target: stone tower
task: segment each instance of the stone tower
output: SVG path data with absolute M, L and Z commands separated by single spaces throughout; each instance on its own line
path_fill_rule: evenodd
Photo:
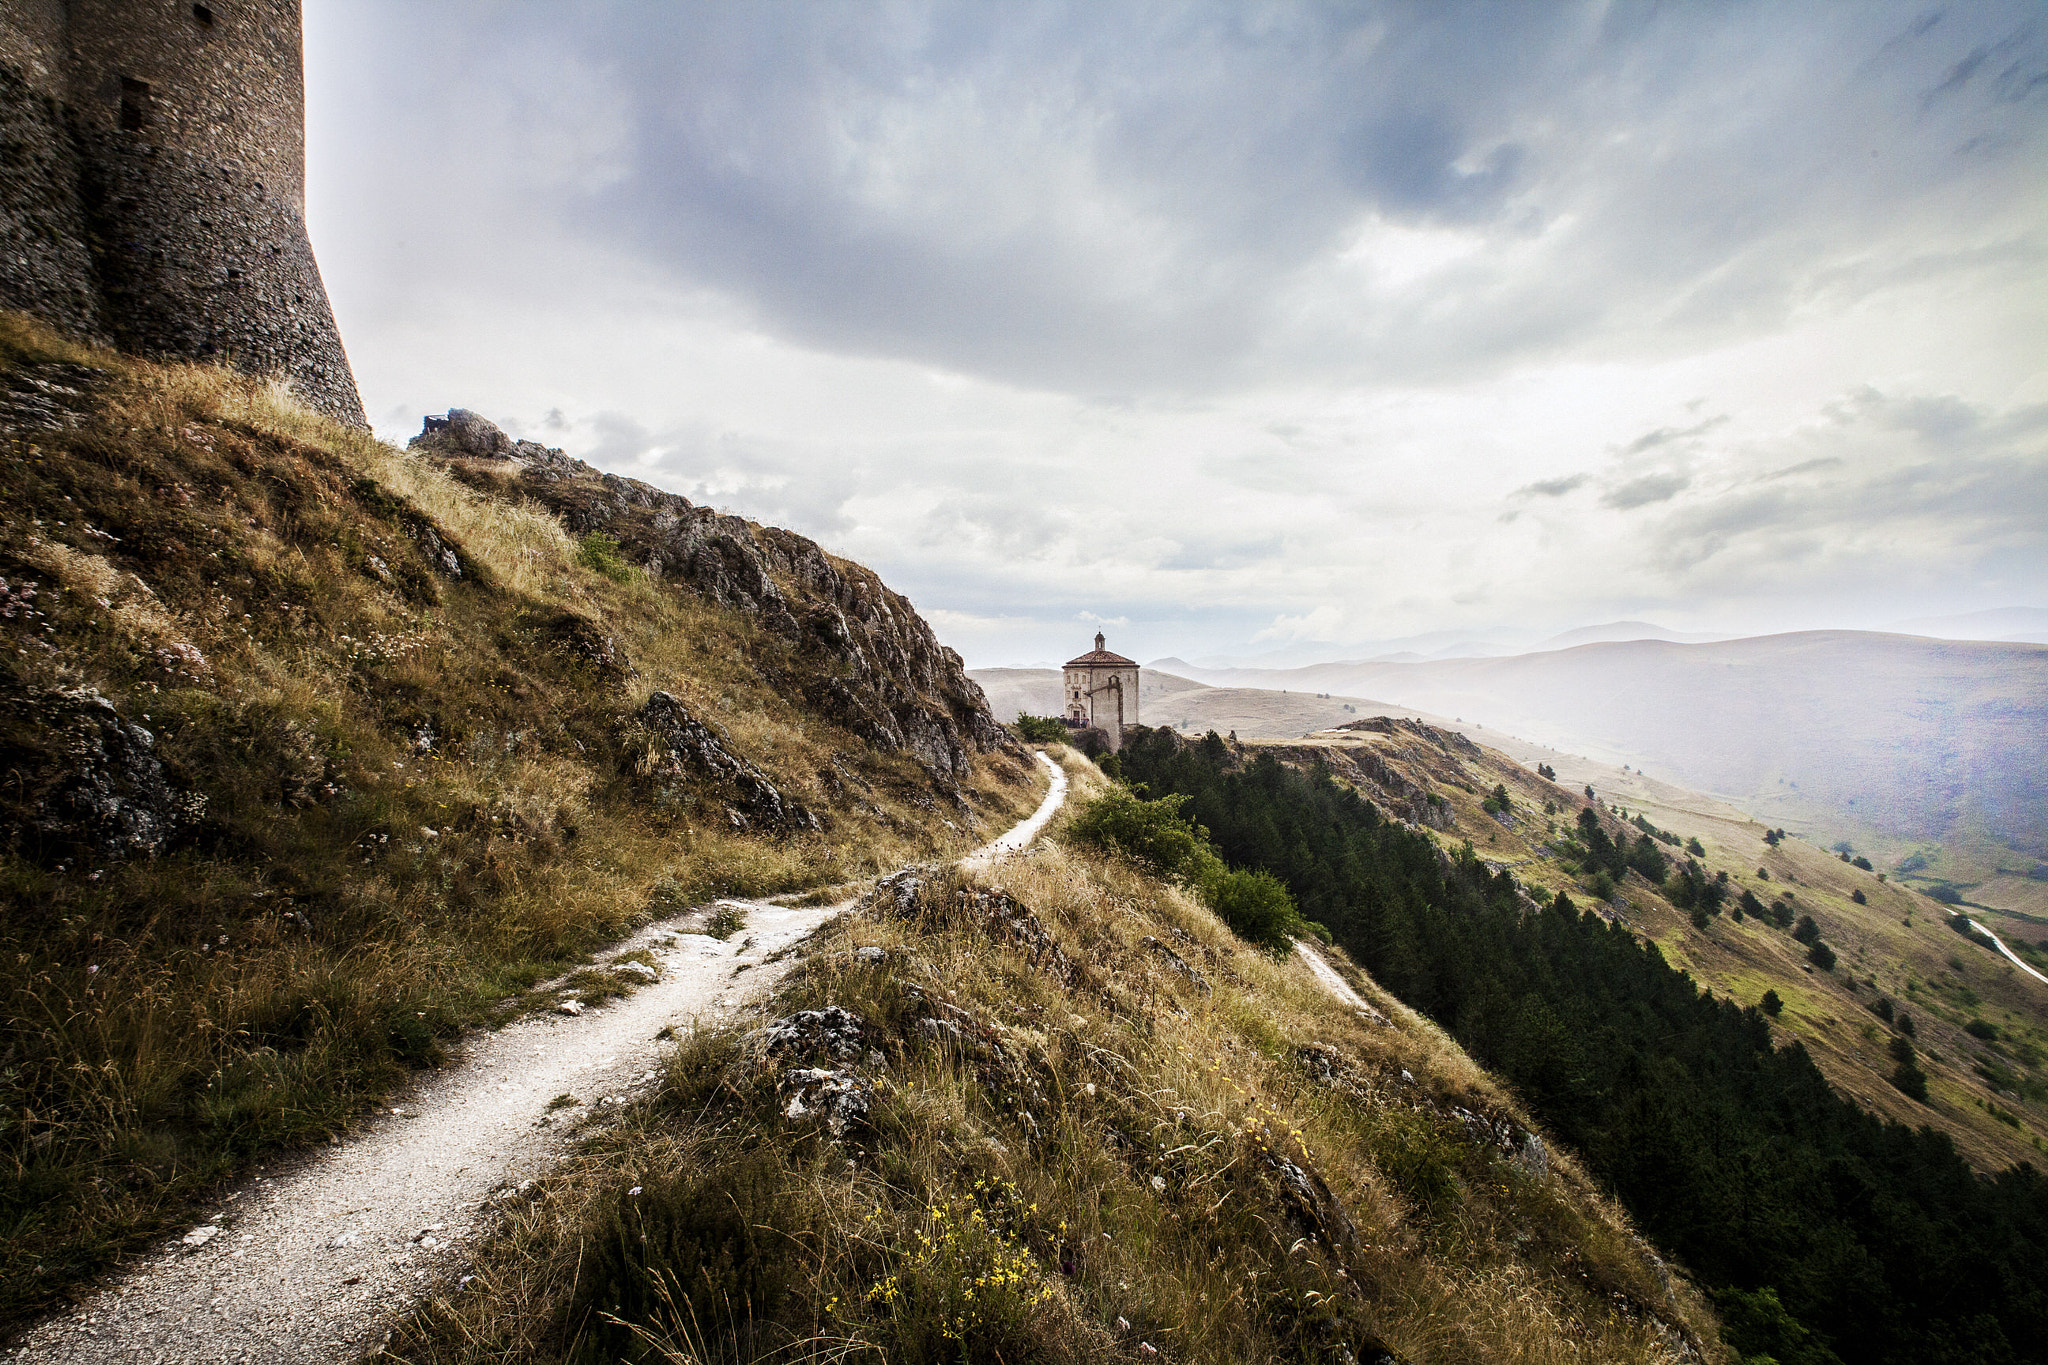
M 1075 728 L 1097 727 L 1106 735 L 1112 752 L 1121 748 L 1124 727 L 1139 724 L 1139 667 L 1134 661 L 1106 650 L 1104 635 L 1097 633 L 1093 650 L 1067 662 L 1063 667 L 1064 719 Z
M 304 226 L 304 101 L 300 0 L 0 0 L 0 306 L 29 312 L 73 335 L 148 355 L 231 364 L 251 374 L 283 376 L 308 404 L 346 423 L 367 424 Z

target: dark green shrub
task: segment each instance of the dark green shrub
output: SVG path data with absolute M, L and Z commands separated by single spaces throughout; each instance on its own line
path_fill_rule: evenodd
M 1889 1079 L 1893 1086 L 1917 1102 L 1928 1103 L 1927 1077 L 1917 1065 L 1912 1045 L 1905 1037 L 1893 1037 L 1890 1046 L 1890 1051 L 1897 1064 Z
M 1973 1018 L 1963 1027 L 1966 1033 L 1985 1041 L 1995 1041 L 1999 1036 L 1999 1031 L 1996 1026 L 1980 1018 Z
M 1793 936 L 1799 942 L 1810 945 L 1819 942 L 1821 938 L 1821 932 L 1817 924 L 1810 915 L 1804 915 L 1799 917 Z
M 1807 959 L 1824 971 L 1831 971 L 1837 963 L 1836 953 L 1824 942 L 1816 941 L 1808 948 Z
M 1627 865 L 1639 873 L 1652 883 L 1662 885 L 1668 873 L 1668 862 L 1651 836 L 1644 834 L 1638 836 L 1628 854 Z
M 1026 743 L 1038 744 L 1061 743 L 1067 740 L 1070 731 L 1064 721 L 1056 717 L 1037 717 L 1020 711 L 1011 727 L 1019 739 Z
M 1850 898 L 1853 904 L 1863 905 L 1867 904 L 1867 898 L 1864 892 L 1860 889 L 1853 889 Z
M 1721 1317 L 1723 1340 L 1738 1352 L 1741 1361 L 1779 1365 L 1839 1365 L 1839 1357 L 1782 1306 L 1774 1288 L 1766 1286 L 1752 1293 L 1731 1287 L 1712 1294 Z
M 1285 951 L 1293 936 L 1304 927 L 1290 893 L 1279 879 L 1267 872 L 1225 870 L 1202 886 L 1203 898 L 1238 936 L 1257 946 L 1273 951 Z
M 1208 845 L 1206 831 L 1178 813 L 1189 798 L 1176 793 L 1154 801 L 1143 800 L 1135 791 L 1118 785 L 1090 801 L 1075 818 L 1070 830 L 1076 839 L 1139 861 L 1161 874 L 1199 881 L 1207 860 L 1215 858 Z
M 1764 1013 L 1775 1018 L 1782 1012 L 1783 1002 L 1774 989 L 1767 989 L 1760 1002 L 1760 1006 Z
M 1070 827 L 1076 839 L 1131 858 L 1189 885 L 1239 936 L 1260 947 L 1281 953 L 1289 950 L 1293 936 L 1308 931 L 1286 886 L 1269 873 L 1230 870 L 1209 843 L 1206 830 L 1178 813 L 1188 797 L 1178 794 L 1147 802 L 1129 788 L 1117 787 L 1090 801 Z

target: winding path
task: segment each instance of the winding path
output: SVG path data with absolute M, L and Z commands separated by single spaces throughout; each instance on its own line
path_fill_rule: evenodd
M 2048 978 L 2015 954 L 1995 933 L 1973 918 L 1965 917 L 1972 928 L 1984 934 L 1991 939 L 1999 952 L 2021 970 L 2044 984 L 2048 984 Z
M 746 915 L 746 926 L 724 942 L 657 923 L 600 955 L 606 959 L 644 949 L 659 963 L 659 977 L 628 997 L 578 1016 L 538 1014 L 466 1041 L 456 1062 L 418 1077 L 345 1144 L 278 1162 L 214 1201 L 205 1224 L 138 1263 L 76 1310 L 33 1326 L 7 1351 L 11 1358 L 79 1365 L 172 1365 L 220 1362 L 274 1365 L 351 1360 L 383 1339 L 390 1321 L 432 1283 L 459 1271 L 483 1233 L 490 1200 L 552 1168 L 569 1143 L 575 1119 L 628 1100 L 657 1079 L 670 1034 L 728 1017 L 762 995 L 797 959 L 790 950 L 850 904 L 811 908 L 723 900 Z M 1035 815 L 962 861 L 981 868 L 1030 845 L 1066 798 L 1066 773 L 1040 752 L 1052 784 Z

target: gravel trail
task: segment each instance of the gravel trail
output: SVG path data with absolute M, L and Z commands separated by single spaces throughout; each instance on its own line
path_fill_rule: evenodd
M 492 1196 L 548 1171 L 565 1151 L 576 1118 L 628 1100 L 656 1080 L 668 1041 L 658 1035 L 728 1018 L 761 996 L 799 957 L 794 948 L 847 905 L 807 908 L 724 900 L 746 915 L 745 927 L 723 942 L 661 922 L 604 952 L 605 960 L 644 948 L 658 963 L 659 977 L 629 996 L 577 1016 L 537 1013 L 494 1032 L 471 1035 L 448 1066 L 421 1074 L 344 1144 L 279 1160 L 215 1201 L 204 1224 L 138 1262 L 79 1308 L 36 1324 L 12 1344 L 8 1358 L 80 1365 L 177 1365 L 220 1362 L 253 1365 L 352 1360 L 381 1341 L 393 1319 L 433 1282 L 460 1271 L 481 1235 Z M 1053 784 L 1035 815 L 964 861 L 979 867 L 1030 844 L 1065 798 L 1066 774 L 1040 753 Z

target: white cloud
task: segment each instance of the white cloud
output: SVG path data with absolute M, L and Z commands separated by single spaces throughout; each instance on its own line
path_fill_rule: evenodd
M 856 13 L 824 7 L 426 6 L 318 0 L 307 7 L 312 227 L 367 402 L 381 431 L 409 436 L 423 412 L 464 404 L 603 465 L 808 534 L 879 569 L 973 658 L 1066 657 L 1079 624 L 1114 623 L 1133 649 L 1194 655 L 1263 642 L 1328 645 L 1494 621 L 1562 627 L 1652 611 L 1678 628 L 1826 624 L 2048 599 L 2048 552 L 2012 509 L 2039 506 L 2044 237 L 2038 211 L 2048 41 L 2025 4 L 1987 2 L 1920 25 L 1913 5 L 1755 9 L 1677 5 L 1286 7 L 1099 5 L 1057 11 L 915 2 Z

